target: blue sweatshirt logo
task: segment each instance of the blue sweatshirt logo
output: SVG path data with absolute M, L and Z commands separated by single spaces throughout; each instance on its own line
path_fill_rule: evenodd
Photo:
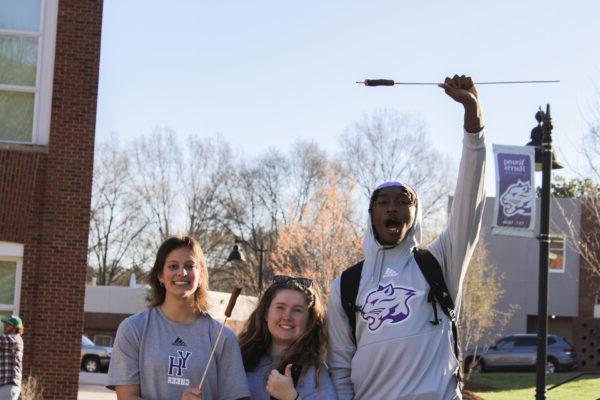
M 385 321 L 389 324 L 396 324 L 408 318 L 410 311 L 408 301 L 416 294 L 416 290 L 395 286 L 392 281 L 385 285 L 379 284 L 377 288 L 367 294 L 364 304 L 361 307 L 361 317 L 368 323 L 368 327 L 371 332 L 376 331 Z

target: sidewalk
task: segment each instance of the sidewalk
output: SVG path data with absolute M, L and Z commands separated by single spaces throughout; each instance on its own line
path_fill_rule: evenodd
M 116 396 L 115 392 L 105 388 L 107 373 L 92 373 L 80 372 L 79 383 L 78 400 L 116 400 Z

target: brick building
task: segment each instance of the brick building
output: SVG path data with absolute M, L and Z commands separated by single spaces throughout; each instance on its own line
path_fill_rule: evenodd
M 19 313 L 25 322 L 25 341 L 24 372 L 37 378 L 44 390 L 44 399 L 77 399 L 84 298 L 90 201 L 92 175 L 102 11 L 102 1 L 48 0 L 10 0 L 0 2 L 0 314 Z
M 589 272 L 593 267 L 597 272 L 598 266 L 588 265 L 589 261 L 582 258 L 581 263 L 579 282 L 579 312 L 573 326 L 574 334 L 573 342 L 578 353 L 581 369 L 600 371 L 600 276 Z M 598 243 L 600 228 L 598 224 L 598 202 L 593 207 L 591 203 L 586 202 L 581 205 L 581 232 L 595 232 L 590 235 L 582 235 L 582 240 L 589 248 L 599 252 Z M 600 260 L 600 254 L 596 254 L 592 259 Z
M 600 277 L 591 273 L 589 267 L 576 251 L 568 245 L 570 223 L 577 235 L 581 232 L 594 232 L 599 230 L 596 219 L 588 208 L 577 199 L 553 198 L 551 205 L 551 234 L 548 288 L 548 332 L 563 336 L 572 343 L 577 353 L 580 369 L 600 371 Z M 518 306 L 506 326 L 498 329 L 496 335 L 504 335 L 514 333 L 537 333 L 539 254 L 539 244 L 535 238 L 524 238 L 492 235 L 491 230 L 494 208 L 494 198 L 487 198 L 483 218 L 482 231 L 490 262 L 504 275 L 503 286 L 505 293 L 499 308 L 507 311 L 512 304 Z M 585 240 L 587 234 L 576 237 Z

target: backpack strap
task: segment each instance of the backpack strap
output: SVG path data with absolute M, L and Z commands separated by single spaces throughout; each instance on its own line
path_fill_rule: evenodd
M 445 282 L 442 269 L 438 261 L 429 250 L 425 249 L 415 248 L 413 252 L 416 261 L 422 273 L 430 287 L 430 291 L 428 295 L 428 302 L 431 302 L 434 312 L 434 320 L 429 322 L 435 325 L 439 324 L 440 320 L 438 319 L 436 302 L 439 304 L 445 314 L 450 318 L 453 337 L 453 349 L 457 360 L 460 360 L 460 351 L 458 345 L 458 331 L 454 301 L 450 295 L 449 291 Z M 458 377 L 459 385 L 463 384 L 459 366 Z
M 340 294 L 342 306 L 347 316 L 354 343 L 356 344 L 356 312 L 360 310 L 356 304 L 356 300 L 358 293 L 359 286 L 364 260 L 363 260 L 348 268 L 342 272 L 340 280 Z
M 456 321 L 455 306 L 445 282 L 441 266 L 437 260 L 429 250 L 416 248 L 412 251 L 422 273 L 430 287 L 430 293 L 428 297 L 429 302 L 437 301 L 446 315 L 453 321 Z M 439 324 L 439 321 L 436 316 L 435 321 L 430 321 L 435 325 Z

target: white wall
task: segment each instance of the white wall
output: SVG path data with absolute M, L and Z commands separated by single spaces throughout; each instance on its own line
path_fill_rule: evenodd
M 85 312 L 124 314 L 134 314 L 146 309 L 145 300 L 147 289 L 143 287 L 139 288 L 112 286 L 86 286 L 84 309 Z M 230 297 L 230 293 L 225 293 L 209 291 L 208 295 L 209 313 L 216 319 L 222 320 Z M 237 300 L 236 305 L 232 313 L 231 320 L 240 321 L 246 320 L 253 309 L 255 308 L 257 301 L 257 297 L 240 295 Z

